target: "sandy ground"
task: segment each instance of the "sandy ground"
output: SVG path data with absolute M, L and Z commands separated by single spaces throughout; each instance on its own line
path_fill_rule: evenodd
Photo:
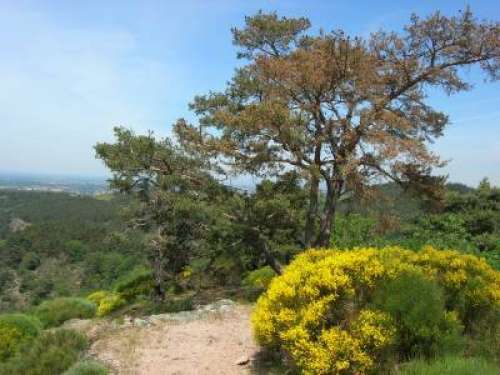
M 252 360 L 257 352 L 257 347 L 253 339 L 249 322 L 250 306 L 238 306 L 228 312 L 215 314 L 205 318 L 184 322 L 162 322 L 148 327 L 121 327 L 101 336 L 92 346 L 91 353 L 100 360 L 110 365 L 116 374 L 153 375 L 175 375 L 186 374 L 190 375 L 207 374 L 249 374 Z M 245 365 L 236 364 L 243 359 L 249 359 L 249 363 Z

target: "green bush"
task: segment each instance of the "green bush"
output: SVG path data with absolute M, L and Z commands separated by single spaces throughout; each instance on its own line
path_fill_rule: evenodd
M 185 294 L 183 295 L 168 295 L 165 300 L 159 303 L 148 299 L 148 300 L 139 301 L 134 305 L 131 306 L 131 309 L 133 309 L 135 314 L 139 311 L 141 315 L 151 315 L 167 313 L 174 313 L 184 311 L 189 311 L 195 309 L 193 294 Z
M 41 263 L 41 262 L 40 258 L 38 254 L 34 252 L 27 252 L 23 257 L 20 266 L 23 270 L 24 269 L 32 271 L 39 267 Z
M 366 246 L 373 243 L 375 228 L 377 223 L 375 219 L 366 215 L 356 214 L 351 214 L 349 215 L 340 215 L 336 218 L 335 227 L 335 233 L 331 240 L 331 246 L 333 247 L 347 249 L 362 246 Z
M 243 289 L 248 299 L 254 299 L 258 297 L 262 292 L 266 290 L 271 281 L 276 275 L 275 271 L 269 266 L 266 266 L 249 272 L 242 282 Z
M 118 280 L 128 274 L 138 262 L 142 262 L 140 258 L 120 251 L 108 250 L 105 252 L 99 249 L 93 251 L 85 253 L 82 264 L 84 268 L 83 281 L 82 279 L 83 285 L 86 289 L 109 288 Z
M 428 215 L 420 217 L 413 225 L 408 226 L 404 232 L 404 238 L 401 239 L 401 245 L 415 250 L 427 245 L 442 249 L 458 249 L 469 252 L 474 250 L 474 245 L 470 241 L 470 236 L 466 231 L 464 219 L 461 215 L 447 213 L 440 215 Z
M 395 373 L 399 375 L 496 375 L 500 373 L 500 368 L 493 363 L 492 363 L 480 358 L 445 357 L 429 362 L 422 360 L 415 360 L 407 363 L 402 366 L 400 371 Z
M 67 254 L 71 259 L 80 261 L 88 251 L 88 250 L 83 242 L 78 240 L 68 240 L 64 245 Z
M 38 335 L 41 328 L 40 322 L 35 318 L 22 314 L 5 314 L 0 316 L 0 360 L 4 360 L 15 354 L 21 345 L 26 342 L 29 341 Z
M 421 356 L 430 357 L 435 355 L 460 353 L 464 349 L 465 343 L 462 333 L 463 329 L 458 320 L 456 314 L 445 312 L 444 291 L 436 282 L 425 277 L 421 274 L 415 273 L 403 273 L 394 279 L 382 284 L 376 291 L 374 295 L 374 304 L 377 309 L 389 313 L 397 329 L 397 344 L 400 356 L 406 359 Z
M 107 375 L 108 371 L 106 367 L 100 363 L 96 361 L 90 360 L 86 360 L 78 362 L 65 372 L 64 375 Z
M 121 279 L 117 281 L 113 288 L 115 292 L 120 294 L 124 298 L 128 301 L 130 301 L 140 295 L 149 295 L 153 289 L 153 279 L 151 270 L 143 267 L 140 267 L 135 269 L 127 275 Z
M 0 374 L 19 375 L 58 375 L 63 373 L 73 365 L 80 357 L 82 352 L 87 349 L 88 345 L 87 339 L 81 334 L 75 331 L 62 329 L 51 331 L 45 331 L 30 343 L 24 345 L 17 354 L 7 361 L 0 365 Z
M 58 326 L 67 320 L 76 318 L 83 319 L 95 317 L 96 307 L 92 302 L 82 298 L 66 297 L 61 297 L 46 301 L 45 301 L 35 308 L 34 315 L 37 316 L 45 327 L 53 327 Z
M 13 272 L 9 269 L 5 269 L 0 269 L 0 290 L 5 290 L 9 288 L 14 280 Z

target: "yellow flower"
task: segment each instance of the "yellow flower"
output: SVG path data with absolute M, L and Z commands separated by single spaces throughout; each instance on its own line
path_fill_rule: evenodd
M 389 247 L 381 249 L 360 248 L 349 251 L 313 249 L 298 255 L 281 276 L 275 277 L 267 290 L 258 300 L 252 318 L 252 322 L 256 338 L 261 345 L 279 348 L 287 352 L 298 368 L 305 374 L 363 374 L 375 368 L 385 350 L 392 345 L 397 332 L 390 317 L 384 312 L 368 309 L 366 303 L 368 297 L 383 282 L 408 272 L 420 274 L 435 281 L 452 294 L 459 295 L 460 303 L 455 307 L 480 305 L 496 313 L 500 313 L 500 273 L 492 269 L 486 262 L 472 255 L 464 255 L 452 250 L 443 251 L 428 247 L 416 252 L 397 247 Z M 447 313 L 447 320 L 464 319 L 458 312 L 451 311 Z

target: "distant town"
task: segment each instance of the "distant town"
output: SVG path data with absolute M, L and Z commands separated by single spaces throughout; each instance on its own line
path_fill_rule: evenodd
M 0 190 L 44 191 L 47 192 L 63 192 L 78 195 L 89 195 L 93 196 L 108 193 L 109 191 L 106 181 L 106 178 L 102 177 L 69 176 L 59 175 L 44 175 L 28 174 L 6 173 L 0 173 Z

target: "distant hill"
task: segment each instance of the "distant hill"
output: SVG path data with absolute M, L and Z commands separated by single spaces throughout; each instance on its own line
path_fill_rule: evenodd
M 80 222 L 101 223 L 116 221 L 118 216 L 116 201 L 99 200 L 89 196 L 74 196 L 68 193 L 61 193 L 38 191 L 4 190 L 0 190 L 0 237 L 8 231 L 11 221 L 15 219 L 19 219 L 29 223 L 40 224 L 51 222 L 71 222 L 76 221 Z

